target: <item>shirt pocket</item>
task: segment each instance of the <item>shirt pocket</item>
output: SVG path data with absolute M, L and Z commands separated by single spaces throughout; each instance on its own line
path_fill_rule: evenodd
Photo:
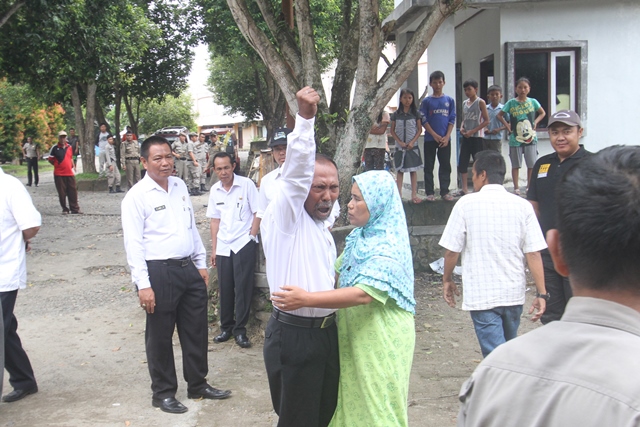
M 187 229 L 192 229 L 192 222 L 193 224 L 192 217 L 192 210 L 190 206 L 185 205 L 184 207 L 183 205 L 183 212 L 182 214 L 184 223 Z

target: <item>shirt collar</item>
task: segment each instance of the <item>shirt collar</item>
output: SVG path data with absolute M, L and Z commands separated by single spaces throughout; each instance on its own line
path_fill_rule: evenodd
M 574 154 L 564 160 L 575 159 L 579 159 L 583 157 L 588 153 L 583 144 L 579 144 L 579 148 Z M 559 156 L 558 156 L 557 152 L 554 151 L 554 155 L 557 161 L 560 162 Z
M 480 190 L 480 192 L 485 191 L 497 191 L 506 192 L 506 190 L 503 185 L 499 184 L 485 184 Z

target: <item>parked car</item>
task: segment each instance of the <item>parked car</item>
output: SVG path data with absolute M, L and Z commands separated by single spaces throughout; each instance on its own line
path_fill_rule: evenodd
M 168 140 L 171 145 L 175 140 L 177 140 L 181 132 L 188 134 L 189 132 L 188 128 L 181 126 L 170 126 L 172 127 L 167 127 L 157 130 L 153 135 L 158 135 L 163 137 Z

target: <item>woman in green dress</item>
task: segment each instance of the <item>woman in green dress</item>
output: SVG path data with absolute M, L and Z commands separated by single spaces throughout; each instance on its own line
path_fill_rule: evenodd
M 414 275 L 406 221 L 401 200 L 393 178 L 386 171 L 371 171 L 354 177 L 348 210 L 350 223 L 357 227 L 347 237 L 344 251 L 336 263 L 339 289 L 331 291 L 309 293 L 295 286 L 286 286 L 272 295 L 273 304 L 280 310 L 294 310 L 301 307 L 338 308 L 338 330 L 341 373 L 340 377 L 337 408 L 330 426 L 342 427 L 365 426 L 408 426 L 407 403 L 409 380 L 415 342 L 414 316 L 415 300 L 413 295 Z

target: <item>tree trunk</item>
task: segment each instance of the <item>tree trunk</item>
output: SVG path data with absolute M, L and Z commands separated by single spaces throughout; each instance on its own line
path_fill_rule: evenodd
M 115 142 L 116 164 L 119 165 L 123 163 L 121 163 L 120 152 L 121 143 L 120 132 L 120 121 L 121 99 L 122 97 L 120 89 L 116 89 L 115 100 L 115 136 L 116 144 Z
M 97 85 L 95 80 L 91 80 L 87 83 L 86 100 L 86 113 L 84 131 L 83 130 L 84 140 L 83 145 L 84 151 L 82 161 L 83 159 L 83 171 L 86 173 L 96 173 L 95 160 L 95 133 L 94 128 L 95 116 L 96 94 Z
M 384 29 L 380 29 L 378 0 L 360 0 L 358 10 L 353 16 L 358 18 L 341 29 L 341 43 L 344 51 L 358 49 L 355 94 L 345 123 L 340 119 L 351 90 L 350 77 L 353 64 L 349 62 L 351 54 L 339 57 L 339 68 L 332 92 L 332 108 L 330 112 L 322 95 L 316 120 L 316 139 L 319 151 L 333 155 L 340 172 L 341 194 L 340 198 L 345 214 L 351 186 L 351 179 L 359 165 L 361 155 L 371 124 L 414 69 L 441 24 L 464 4 L 464 0 L 437 0 L 416 29 L 413 36 L 379 81 L 377 81 L 377 64 L 383 44 L 381 32 L 387 33 L 393 29 L 393 23 L 387 25 Z M 244 0 L 226 0 L 238 27 L 249 43 L 260 56 L 284 94 L 292 115 L 297 112 L 295 94 L 303 83 L 317 85 L 318 64 L 313 49 L 313 34 L 308 0 L 296 0 L 296 17 L 303 72 L 294 76 L 281 54 L 282 46 L 274 45 L 253 19 Z M 344 34 L 349 34 L 348 39 L 344 40 Z M 269 28 L 273 31 L 273 24 L 269 23 Z M 317 90 L 322 94 L 322 85 Z
M 16 1 L 2 17 L 0 17 L 0 28 L 10 19 L 12 15 L 16 13 L 21 7 L 25 5 L 26 1 Z
M 74 85 L 71 93 L 71 97 L 72 103 L 74 110 L 75 126 L 79 140 L 79 151 L 80 157 L 83 162 L 83 170 L 84 168 L 84 161 L 85 145 L 84 147 L 85 137 L 84 133 L 85 131 L 85 127 L 84 118 L 82 112 L 82 103 L 80 99 L 80 95 L 78 86 Z
M 96 98 L 95 105 L 95 120 L 97 121 L 98 125 L 99 126 L 104 123 L 107 127 L 107 132 L 113 133 L 107 121 L 103 110 L 100 104 Z
M 133 132 L 137 135 L 138 135 L 137 125 L 138 125 L 136 118 L 132 110 L 132 105 L 131 98 L 127 95 L 129 94 L 125 93 L 122 98 L 124 102 L 127 114 L 129 120 L 129 124 L 132 128 Z

